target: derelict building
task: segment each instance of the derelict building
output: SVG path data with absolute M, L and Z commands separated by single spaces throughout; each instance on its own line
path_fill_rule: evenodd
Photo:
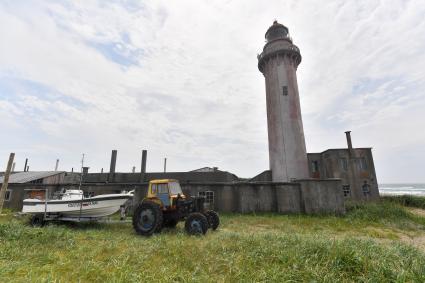
M 347 148 L 339 149 L 329 149 L 320 153 L 307 153 L 304 136 L 296 72 L 297 68 L 301 61 L 301 52 L 289 36 L 288 28 L 276 22 L 266 32 L 266 43 L 262 52 L 258 57 L 258 67 L 265 78 L 270 169 L 249 180 L 239 178 L 233 174 L 216 169 L 203 168 L 189 172 L 162 172 L 154 173 L 146 172 L 147 151 L 142 151 L 141 172 L 123 173 L 115 172 L 117 157 L 117 150 L 112 151 L 109 172 L 89 173 L 89 167 L 84 167 L 81 173 L 52 171 L 54 172 L 16 172 L 11 175 L 9 188 L 6 194 L 5 207 L 21 210 L 23 200 L 28 194 L 26 190 L 31 189 L 31 197 L 40 197 L 51 196 L 64 188 L 78 188 L 82 176 L 81 187 L 87 195 L 93 195 L 135 190 L 134 203 L 143 199 L 149 180 L 170 178 L 179 180 L 185 193 L 189 195 L 201 195 L 206 197 L 206 203 L 218 211 L 239 212 L 254 212 L 263 211 L 285 213 L 345 213 L 345 200 L 360 201 L 375 200 L 379 198 L 378 186 L 371 148 L 352 148 L 350 132 L 347 132 Z

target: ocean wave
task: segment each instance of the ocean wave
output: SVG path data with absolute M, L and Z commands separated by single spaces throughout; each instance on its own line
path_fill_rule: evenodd
M 412 186 L 408 186 L 406 187 L 381 187 L 378 189 L 387 190 L 410 190 L 425 189 L 425 188 L 416 188 Z
M 381 190 L 378 192 L 382 195 L 412 195 L 425 196 L 425 190 L 420 190 L 412 191 L 414 190 L 406 191 L 407 190 L 401 191 L 395 191 L 397 190 L 389 191 L 385 191 Z

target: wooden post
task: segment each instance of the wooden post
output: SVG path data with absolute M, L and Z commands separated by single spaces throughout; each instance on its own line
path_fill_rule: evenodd
M 15 154 L 16 153 L 10 153 L 10 155 L 6 170 L 3 180 L 2 186 L 0 190 L 0 214 L 1 214 L 5 198 L 5 195 L 7 190 L 9 178 L 13 162 Z

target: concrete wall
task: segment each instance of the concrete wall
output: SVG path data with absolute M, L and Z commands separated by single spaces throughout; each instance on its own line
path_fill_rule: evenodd
M 286 214 L 288 214 L 304 212 L 303 207 L 303 200 L 301 197 L 301 192 L 299 184 L 276 184 L 275 188 L 276 190 L 276 194 L 277 208 L 276 212 Z
M 345 212 L 342 193 L 340 189 L 340 180 L 301 180 L 300 182 L 294 183 L 260 182 L 191 182 L 181 183 L 183 192 L 188 195 L 194 196 L 198 196 L 200 192 L 210 191 L 214 192 L 214 204 L 212 208 L 218 211 L 225 212 L 238 212 L 242 213 L 257 212 L 300 213 L 314 214 L 317 213 L 335 213 L 339 214 Z M 148 183 L 117 183 L 113 184 L 101 183 L 84 183 L 81 188 L 87 193 L 91 193 L 95 195 L 111 193 L 119 193 L 124 190 L 126 191 L 135 190 L 136 194 L 134 199 L 137 204 L 146 194 Z M 40 184 L 41 185 L 27 184 L 12 184 L 8 187 L 12 190 L 11 200 L 5 202 L 5 207 L 17 210 L 22 210 L 22 201 L 25 197 L 25 189 L 38 189 L 43 190 L 48 187 L 50 197 L 54 192 L 64 188 L 78 188 L 77 184 L 50 185 Z
M 231 182 L 237 180 L 237 176 L 228 172 L 218 170 L 213 172 L 169 172 L 163 173 L 161 172 L 145 173 L 145 182 L 155 179 L 176 179 L 183 183 L 186 182 Z M 108 173 L 90 173 L 86 175 L 85 174 L 83 179 L 85 183 L 99 183 L 103 182 L 116 183 L 140 183 L 140 173 L 115 173 L 111 175 Z
M 182 184 L 182 188 L 185 194 L 196 196 L 201 192 L 210 191 L 214 191 L 214 209 L 225 212 L 240 212 L 242 213 L 257 212 L 300 213 L 314 214 L 319 213 L 328 213 L 343 214 L 345 210 L 343 193 L 340 188 L 342 181 L 338 179 L 328 180 L 304 179 L 299 182 L 290 183 L 262 182 L 255 183 L 251 182 L 227 183 L 212 183 L 208 184 L 202 183 Z
M 296 180 L 300 184 L 302 202 L 304 206 L 303 210 L 307 214 L 319 214 L 324 213 L 341 214 L 345 213 L 344 197 L 341 188 L 341 179 L 336 179 L 332 180 L 332 179 L 321 180 L 309 179 L 303 180 Z
M 58 174 L 43 178 L 43 184 L 54 184 L 63 183 L 65 176 L 66 173 L 64 172 L 62 173 L 58 173 Z

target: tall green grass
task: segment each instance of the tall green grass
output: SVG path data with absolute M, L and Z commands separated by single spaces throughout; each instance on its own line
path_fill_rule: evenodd
M 403 206 L 413 207 L 425 209 L 425 197 L 424 197 L 409 195 L 392 196 L 388 195 L 389 196 L 382 196 L 381 199 L 386 202 L 390 202 L 399 204 Z
M 356 204 L 347 206 L 347 213 L 345 217 L 347 219 L 351 222 L 362 222 L 370 224 L 381 224 L 398 228 L 413 229 L 417 228 L 421 229 L 425 228 L 425 218 L 415 215 L 408 211 L 401 205 L 397 202 L 386 200 L 382 200 L 381 202 L 364 204 Z
M 209 232 L 203 237 L 190 237 L 185 234 L 181 222 L 178 227 L 149 238 L 137 236 L 129 223 L 82 225 L 51 225 L 41 228 L 32 228 L 17 220 L 0 221 L 0 282 L 167 282 L 171 281 L 188 282 L 425 282 L 425 255 L 421 250 L 395 239 L 376 237 L 367 232 L 370 228 L 390 230 L 399 233 L 405 231 L 423 233 L 423 219 L 413 215 L 397 204 L 385 202 L 351 207 L 344 217 L 264 214 L 250 215 L 229 214 L 221 215 L 222 225 L 217 232 Z

